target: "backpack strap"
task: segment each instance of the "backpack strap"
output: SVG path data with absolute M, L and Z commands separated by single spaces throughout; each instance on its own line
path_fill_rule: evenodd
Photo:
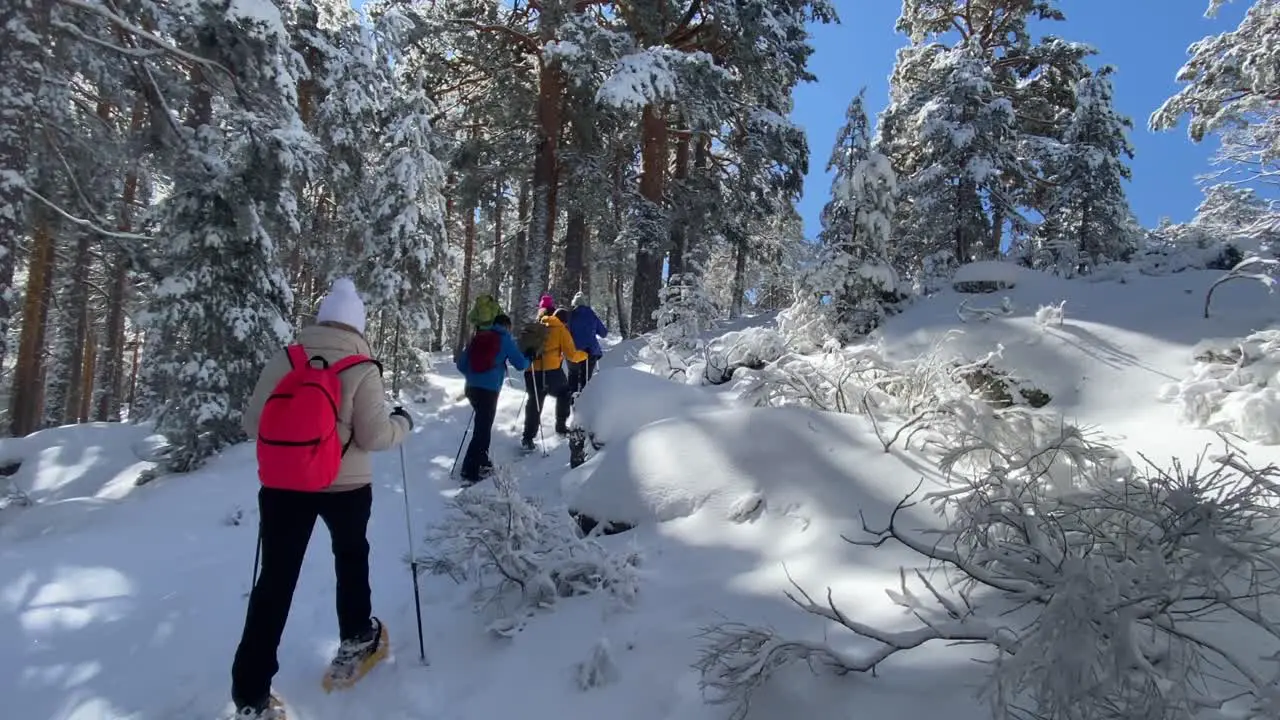
M 332 372 L 339 373 L 356 366 L 368 363 L 374 364 L 378 369 L 380 376 L 383 372 L 383 367 L 379 362 L 369 357 L 362 355 L 349 355 L 327 366 Z M 354 441 L 354 427 L 353 425 L 348 441 L 344 443 L 341 456 L 344 458 Z
M 351 355 L 334 362 L 327 367 L 336 373 L 340 373 L 352 367 L 367 363 L 375 364 L 378 368 L 380 374 L 383 374 L 383 367 L 379 362 L 369 357 L 362 355 Z
M 305 366 L 309 363 L 305 349 L 301 344 L 295 344 L 286 347 L 287 355 L 291 368 L 296 369 L 301 366 Z

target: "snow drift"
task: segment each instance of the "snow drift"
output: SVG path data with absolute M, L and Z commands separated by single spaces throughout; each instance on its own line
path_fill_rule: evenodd
M 634 368 L 621 367 L 602 370 L 596 374 L 574 403 L 574 416 L 577 424 L 592 433 L 599 442 L 606 443 L 625 437 L 645 425 L 665 418 L 727 407 L 730 403 L 721 396 L 695 386 L 676 383 Z
M 714 521 L 745 522 L 769 511 L 801 512 L 805 516 L 825 515 L 852 519 L 867 501 L 864 488 L 875 486 L 874 477 L 916 478 L 919 473 L 879 449 L 862 419 L 801 408 L 739 408 L 706 413 L 693 417 L 675 417 L 646 425 L 564 477 L 561 490 L 571 507 L 596 519 L 636 526 L 667 521 L 699 513 Z

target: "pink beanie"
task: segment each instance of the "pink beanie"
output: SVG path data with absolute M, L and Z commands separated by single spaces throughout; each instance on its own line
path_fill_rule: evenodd
M 538 305 L 539 309 L 550 311 L 555 309 L 555 302 L 550 294 L 543 294 L 541 297 Z

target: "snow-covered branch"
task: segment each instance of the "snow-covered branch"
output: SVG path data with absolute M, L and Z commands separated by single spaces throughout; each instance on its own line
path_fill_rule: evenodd
M 1086 720 L 1130 718 L 1272 718 L 1280 705 L 1280 678 L 1269 664 L 1280 646 L 1280 625 L 1273 599 L 1280 590 L 1280 539 L 1273 533 L 1280 516 L 1280 467 L 1253 467 L 1231 446 L 1219 456 L 1135 471 L 1116 450 L 1077 429 L 1065 427 L 1056 439 L 1010 450 L 989 439 L 959 440 L 943 454 L 953 487 L 922 495 L 915 491 L 897 505 L 882 528 L 863 523 L 867 538 L 846 541 L 874 547 L 895 540 L 920 557 L 931 570 L 902 571 L 900 587 L 888 595 L 918 621 L 915 628 L 890 632 L 847 615 L 829 589 L 824 603 L 798 587 L 787 596 L 805 611 L 875 644 L 865 655 L 854 657 L 821 643 L 783 639 L 770 630 L 739 625 L 713 627 L 699 667 L 715 701 L 732 703 L 743 713 L 753 693 L 779 668 L 799 660 L 836 673 L 866 672 L 893 655 L 936 640 L 982 644 L 995 653 L 985 691 L 997 717 L 1018 716 Z M 901 526 L 901 512 L 925 500 L 947 520 L 942 531 L 916 531 Z M 1253 629 L 1245 643 L 1226 643 L 1214 628 L 1227 617 Z
M 580 537 L 566 510 L 544 508 L 521 495 L 513 478 L 504 470 L 497 471 L 490 484 L 477 485 L 458 494 L 450 502 L 449 512 L 441 524 L 430 528 L 426 536 L 427 555 L 417 565 L 455 580 L 474 582 L 478 610 L 495 608 L 491 631 L 505 635 L 517 630 L 535 609 L 552 606 L 557 598 L 607 591 L 628 604 L 637 593 L 639 554 L 610 552 L 593 539 Z
M 1252 256 L 1246 258 L 1233 267 L 1230 271 L 1218 279 L 1211 285 L 1206 294 L 1203 317 L 1207 320 L 1210 316 L 1210 306 L 1213 294 L 1217 287 L 1229 281 L 1237 279 L 1253 279 L 1261 283 L 1273 293 L 1276 283 L 1276 278 L 1268 272 L 1260 271 L 1261 267 L 1274 268 L 1280 265 L 1280 260 Z

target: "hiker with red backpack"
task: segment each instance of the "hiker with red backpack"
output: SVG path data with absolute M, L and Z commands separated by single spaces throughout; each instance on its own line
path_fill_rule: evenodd
M 323 520 L 331 535 L 336 577 L 336 603 L 341 644 L 323 679 L 325 690 L 352 685 L 387 653 L 387 628 L 372 614 L 367 532 L 372 506 L 372 465 L 370 453 L 394 448 L 406 438 L 414 423 L 400 406 L 387 413 L 381 370 L 365 337 L 365 309 L 352 281 L 337 279 L 318 307 L 315 324 L 301 330 L 296 343 L 276 354 L 264 367 L 243 415 L 243 431 L 256 441 L 261 487 L 258 494 L 261 569 L 251 593 L 245 623 L 232 668 L 232 696 L 239 720 L 284 719 L 282 704 L 271 692 L 272 679 L 279 669 L 277 654 L 308 544 L 317 519 Z
M 489 450 L 500 392 L 505 380 L 508 363 L 520 372 L 529 367 L 529 361 L 520 351 L 510 332 L 511 320 L 507 315 L 495 311 L 499 309 L 492 296 L 479 297 L 468 318 L 477 330 L 455 365 L 465 379 L 465 394 L 473 409 L 473 434 L 462 462 L 460 477 L 465 484 L 474 484 L 492 469 Z

